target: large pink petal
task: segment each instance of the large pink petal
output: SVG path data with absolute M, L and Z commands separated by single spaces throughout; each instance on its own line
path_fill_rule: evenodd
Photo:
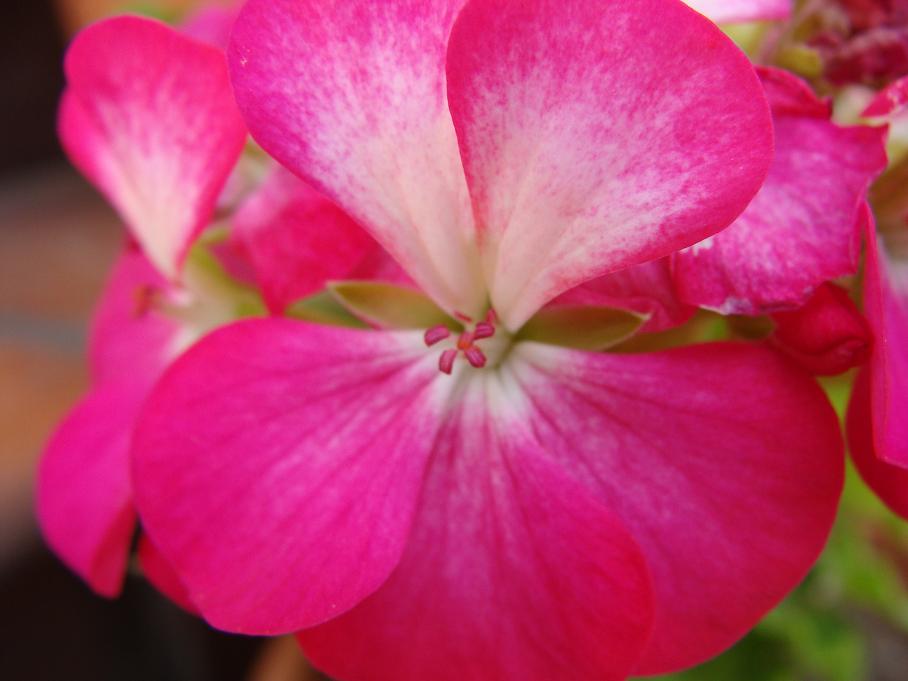
M 875 447 L 877 454 L 882 460 L 908 469 L 908 365 L 908 268 L 886 262 L 886 256 L 877 245 L 875 230 L 872 221 L 868 221 L 864 287 L 864 301 L 865 313 L 874 336 L 870 365 L 872 414 Z
M 734 344 L 701 345 L 648 355 L 592 354 L 524 343 L 513 350 L 513 375 L 533 409 L 525 420 L 532 424 L 541 447 L 599 496 L 619 516 L 643 550 L 653 579 L 656 601 L 654 634 L 636 672 L 643 674 L 662 673 L 702 662 L 732 644 L 783 598 L 805 575 L 823 548 L 834 518 L 843 480 L 843 449 L 836 416 L 820 388 L 794 365 L 768 349 Z
M 200 9 L 190 15 L 180 27 L 181 32 L 195 39 L 212 45 L 226 52 L 229 41 L 230 34 L 240 9 L 238 1 L 227 5 L 219 5 L 211 4 Z
M 92 392 L 68 415 L 51 438 L 41 461 L 38 480 L 38 518 L 46 541 L 62 560 L 102 595 L 114 596 L 119 593 L 125 572 L 127 557 L 135 522 L 129 475 L 128 450 L 135 418 L 145 392 L 125 380 L 118 384 L 108 383 Z
M 349 609 L 380 586 L 397 563 L 405 546 L 425 466 L 443 409 L 435 384 L 441 374 L 418 333 L 393 334 L 322 327 L 281 319 L 243 322 L 218 330 L 187 351 L 163 377 L 149 399 L 134 439 L 134 485 L 144 529 L 183 581 L 190 599 L 214 626 L 232 631 L 261 634 L 283 633 L 318 624 Z
M 137 555 L 141 565 L 143 574 L 149 582 L 164 595 L 185 610 L 193 614 L 197 614 L 197 610 L 187 594 L 184 584 L 173 568 L 147 536 L 143 534 L 139 542 Z
M 65 58 L 68 89 L 62 103 L 59 123 L 61 139 L 72 160 L 106 196 L 119 212 L 153 264 L 168 278 L 175 278 L 187 249 L 195 235 L 209 222 L 217 197 L 241 152 L 246 137 L 245 127 L 233 101 L 223 51 L 187 37 L 156 21 L 134 17 L 119 17 L 95 24 L 78 35 Z
M 166 316 L 158 307 L 159 303 L 166 300 L 171 291 L 168 284 L 134 245 L 128 245 L 114 265 L 94 314 L 89 342 L 89 356 L 93 383 L 129 381 L 136 385 L 141 381 L 148 389 L 177 350 L 178 335 L 180 330 L 178 323 Z
M 651 621 L 652 603 L 648 574 L 638 549 L 621 524 L 583 489 L 546 462 L 532 431 L 532 412 L 522 412 L 520 397 L 510 394 L 510 380 L 491 373 L 471 376 L 438 437 L 413 533 L 399 568 L 377 593 L 347 614 L 298 636 L 313 663 L 333 676 L 351 681 L 453 681 L 463 679 L 474 681 L 604 681 L 625 679 L 643 649 Z
M 791 14 L 793 0 L 684 0 L 688 5 L 705 15 L 717 23 L 754 21 L 761 20 L 780 20 L 788 18 Z
M 682 302 L 676 293 L 670 270 L 670 258 L 664 258 L 631 267 L 591 280 L 565 292 L 550 303 L 554 306 L 576 306 L 611 307 L 648 315 L 648 320 L 640 330 L 650 332 L 661 331 L 683 324 L 695 313 L 695 308 Z
M 856 271 L 860 249 L 860 221 L 868 185 L 886 164 L 882 129 L 864 127 L 842 128 L 829 121 L 826 106 L 811 95 L 808 86 L 795 77 L 776 70 L 762 70 L 775 115 L 776 155 L 765 185 L 745 212 L 731 227 L 676 255 L 674 264 L 679 293 L 687 302 L 730 314 L 761 314 L 804 304 L 818 284 Z M 799 100 L 804 102 L 800 110 L 795 108 Z
M 892 511 L 908 519 L 908 469 L 885 462 L 877 454 L 873 438 L 871 387 L 870 372 L 865 369 L 858 376 L 853 389 L 847 417 L 848 442 L 852 459 L 865 482 Z
M 358 278 L 362 272 L 373 275 L 374 264 L 385 252 L 364 230 L 332 202 L 285 169 L 279 167 L 265 182 L 263 186 L 240 207 L 233 219 L 232 238 L 237 246 L 248 255 L 266 301 L 271 309 L 279 314 L 292 302 L 322 290 L 329 280 Z
M 276 159 L 320 189 L 366 227 L 424 289 L 445 307 L 476 316 L 485 302 L 475 254 L 473 219 L 454 132 L 446 101 L 444 63 L 448 33 L 463 0 L 408 0 L 401 2 L 350 1 L 330 4 L 317 0 L 249 0 L 234 29 L 229 56 L 238 101 L 255 139 Z
M 516 328 L 547 300 L 585 280 L 666 255 L 725 228 L 746 207 L 764 179 L 771 157 L 771 124 L 763 92 L 748 60 L 716 26 L 676 0 L 632 0 L 605 3 L 594 0 L 475 0 L 465 6 L 452 33 L 447 62 L 449 100 L 475 210 L 485 272 L 494 307 L 508 327 Z

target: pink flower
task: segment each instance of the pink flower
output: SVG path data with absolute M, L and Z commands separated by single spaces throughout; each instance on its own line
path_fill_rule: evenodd
M 736 640 L 803 577 L 826 540 L 842 483 L 842 448 L 835 415 L 814 381 L 767 348 L 721 343 L 646 355 L 597 354 L 523 340 L 520 331 L 542 306 L 584 282 L 663 258 L 716 233 L 736 219 L 760 188 L 771 161 L 771 122 L 760 82 L 742 54 L 709 22 L 675 0 L 585 1 L 438 0 L 394 3 L 249 0 L 234 29 L 229 57 L 235 94 L 252 135 L 269 154 L 331 198 L 373 236 L 448 316 L 442 326 L 416 330 L 355 330 L 277 318 L 246 321 L 220 329 L 195 345 L 169 368 L 145 404 L 133 441 L 133 481 L 144 529 L 179 575 L 194 606 L 216 627 L 254 634 L 295 633 L 316 665 L 343 679 L 616 679 L 686 667 L 715 654 Z M 602 292 L 622 299 L 641 281 L 665 281 L 658 265 Z M 317 249 L 328 263 L 342 251 L 307 239 L 299 249 Z M 260 251 L 259 277 L 283 253 Z
M 709 18 L 718 23 L 743 22 L 765 20 L 780 20 L 788 18 L 791 13 L 793 0 L 685 0 L 686 3 Z

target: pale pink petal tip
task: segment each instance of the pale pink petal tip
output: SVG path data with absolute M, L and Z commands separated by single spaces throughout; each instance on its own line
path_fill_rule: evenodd
M 190 243 L 209 222 L 217 199 L 245 144 L 246 129 L 234 102 L 223 52 L 214 47 L 198 42 L 159 22 L 137 17 L 120 17 L 99 22 L 80 32 L 68 50 L 65 66 L 68 86 L 60 108 L 59 129 L 62 143 L 73 162 L 102 192 L 115 207 L 154 265 L 169 279 L 176 278 Z

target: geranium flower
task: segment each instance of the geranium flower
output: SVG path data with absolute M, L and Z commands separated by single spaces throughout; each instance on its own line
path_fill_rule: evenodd
M 693 665 L 734 642 L 801 579 L 821 549 L 832 521 L 842 481 L 842 449 L 835 416 L 816 384 L 769 349 L 735 344 L 697 346 L 648 355 L 598 354 L 527 341 L 521 334 L 543 305 L 585 281 L 661 258 L 712 235 L 733 221 L 760 188 L 771 159 L 771 121 L 760 83 L 746 58 L 708 21 L 675 0 L 513 2 L 493 0 L 331 4 L 296 0 L 250 0 L 237 20 L 229 52 L 234 89 L 252 135 L 277 160 L 332 198 L 376 238 L 447 317 L 424 330 L 350 329 L 277 318 L 237 323 L 209 335 L 170 366 L 146 404 L 133 441 L 133 477 L 143 526 L 182 580 L 194 605 L 215 627 L 255 634 L 294 632 L 316 665 L 343 679 L 616 679 Z

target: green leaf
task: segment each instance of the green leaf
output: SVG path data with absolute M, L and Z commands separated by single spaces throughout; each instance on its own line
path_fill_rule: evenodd
M 378 327 L 393 329 L 425 329 L 440 325 L 444 325 L 456 331 L 461 327 L 429 298 L 415 290 L 389 284 L 373 282 L 348 281 L 328 284 L 328 290 L 345 309 L 358 318 Z
M 579 349 L 594 351 L 607 349 L 626 340 L 635 334 L 646 320 L 646 317 L 618 309 L 595 307 L 565 307 L 543 309 L 527 322 L 517 335 L 517 339 L 544 343 Z

